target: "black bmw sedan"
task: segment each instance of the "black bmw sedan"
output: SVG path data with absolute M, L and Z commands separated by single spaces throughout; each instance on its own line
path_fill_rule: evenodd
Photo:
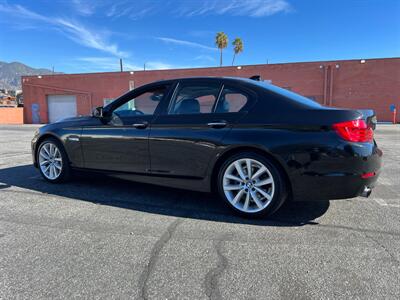
M 58 183 L 68 180 L 75 170 L 103 172 L 116 177 L 166 186 L 206 192 L 216 191 L 227 205 L 237 212 L 249 216 L 269 215 L 274 212 L 286 201 L 307 201 L 349 198 L 369 195 L 376 182 L 380 171 L 382 154 L 373 138 L 376 121 L 373 111 L 340 109 L 324 107 L 309 99 L 281 88 L 259 81 L 242 78 L 213 78 L 205 77 L 160 81 L 140 87 L 121 96 L 107 106 L 96 108 L 91 116 L 66 119 L 42 127 L 36 132 L 32 142 L 33 163 L 48 182 Z

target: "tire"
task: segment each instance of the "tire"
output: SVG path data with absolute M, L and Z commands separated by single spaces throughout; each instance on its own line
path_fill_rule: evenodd
M 62 143 L 55 138 L 50 137 L 42 141 L 39 146 L 36 154 L 37 156 L 38 167 L 39 171 L 43 178 L 49 182 L 54 183 L 60 183 L 68 181 L 70 178 L 71 170 L 69 160 Z
M 281 172 L 272 161 L 259 154 L 251 152 L 242 152 L 229 157 L 222 165 L 219 171 L 218 178 L 218 192 L 220 196 L 228 206 L 241 216 L 248 217 L 265 217 L 271 215 L 279 209 L 286 199 L 288 195 L 287 184 L 285 179 Z M 250 165 L 250 177 L 247 171 Z

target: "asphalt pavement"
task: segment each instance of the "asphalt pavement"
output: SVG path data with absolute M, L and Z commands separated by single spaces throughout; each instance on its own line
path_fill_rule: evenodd
M 45 182 L 31 163 L 30 141 L 36 126 L 4 126 L 0 127 L 0 299 L 65 299 L 80 298 L 103 299 L 400 299 L 400 125 L 378 125 L 376 139 L 384 153 L 384 167 L 378 184 L 370 198 L 358 198 L 325 202 L 288 203 L 276 214 L 268 220 L 249 220 L 234 216 L 212 195 L 148 185 L 84 174 L 69 183 L 56 185 Z

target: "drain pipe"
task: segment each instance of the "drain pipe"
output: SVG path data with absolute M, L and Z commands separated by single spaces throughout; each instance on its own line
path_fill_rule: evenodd
M 323 104 L 326 105 L 327 103 L 327 85 L 328 75 L 327 68 L 326 66 L 322 66 L 324 70 L 324 74 L 323 91 Z
M 329 94 L 329 106 L 332 106 L 333 88 L 334 78 L 333 79 L 334 73 L 334 68 L 332 66 L 328 66 L 330 67 L 330 82 L 329 89 L 330 87 Z

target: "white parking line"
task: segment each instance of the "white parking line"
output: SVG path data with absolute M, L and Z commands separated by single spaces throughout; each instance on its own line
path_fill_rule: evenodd
M 400 208 L 400 204 L 387 203 L 390 202 L 399 202 L 399 199 L 389 199 L 385 200 L 380 198 L 376 198 L 374 199 L 379 205 L 389 207 L 393 207 Z

